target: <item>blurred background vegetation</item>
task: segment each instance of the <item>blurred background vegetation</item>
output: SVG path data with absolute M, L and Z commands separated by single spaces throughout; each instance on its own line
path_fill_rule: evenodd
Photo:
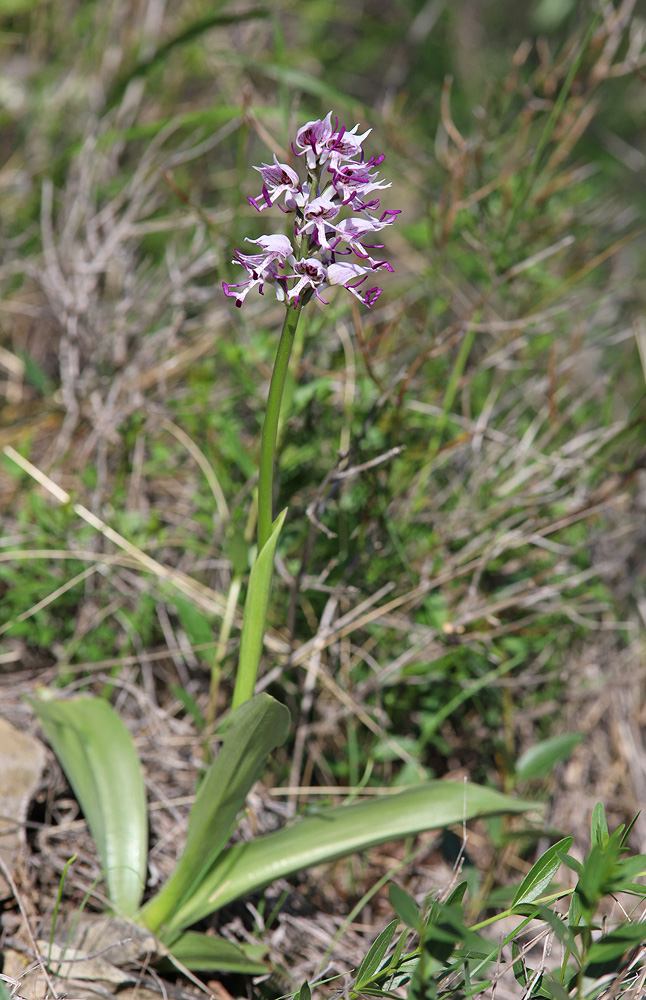
M 396 784 L 451 773 L 549 801 L 548 822 L 586 840 L 589 809 L 600 798 L 616 820 L 639 810 L 646 787 L 643 704 L 646 609 L 645 446 L 646 5 L 635 2 L 464 0 L 280 0 L 274 3 L 141 0 L 0 0 L 2 58 L 0 66 L 0 444 L 21 454 L 72 496 L 61 505 L 6 453 L 1 464 L 0 655 L 8 704 L 28 718 L 19 696 L 37 683 L 113 693 L 137 733 L 156 711 L 167 727 L 155 740 L 182 740 L 196 768 L 208 711 L 210 669 L 222 659 L 224 709 L 239 632 L 217 652 L 224 602 L 236 572 L 245 570 L 263 406 L 282 312 L 268 294 L 234 309 L 220 282 L 236 280 L 231 251 L 284 223 L 247 205 L 260 186 L 252 165 L 288 153 L 295 127 L 330 110 L 347 126 L 372 127 L 368 151 L 385 154 L 383 207 L 403 209 L 385 242 L 395 271 L 370 314 L 341 296 L 308 308 L 297 345 L 282 434 L 277 505 L 291 508 L 282 537 L 263 682 L 290 706 L 297 728 L 291 755 L 277 761 L 274 781 L 298 788 Z M 537 742 L 565 737 L 536 771 L 517 765 Z M 129 550 L 82 518 L 79 503 L 128 540 Z M 179 776 L 154 773 L 157 783 L 178 794 Z M 635 832 L 646 849 L 646 826 L 640 819 Z M 149 766 L 163 770 L 163 760 L 151 751 Z M 308 800 L 294 792 L 291 811 Z

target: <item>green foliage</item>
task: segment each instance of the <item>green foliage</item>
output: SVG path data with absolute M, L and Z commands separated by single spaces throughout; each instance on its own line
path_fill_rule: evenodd
M 265 948 L 259 945 L 238 946 L 232 942 L 222 938 L 191 931 L 186 931 L 172 941 L 172 957 L 187 968 L 197 972 L 209 972 L 217 968 L 220 972 L 241 973 L 248 975 L 258 975 L 267 972 L 267 964 L 261 960 L 266 952 Z M 172 969 L 172 963 L 160 963 L 161 968 Z
M 108 897 L 119 913 L 130 917 L 137 911 L 143 895 L 147 874 L 147 844 L 148 834 L 146 796 L 141 767 L 128 730 L 108 702 L 99 699 L 79 698 L 66 701 L 54 700 L 48 692 L 42 691 L 39 698 L 31 698 L 30 702 L 57 756 L 84 811 L 88 826 L 95 842 L 104 874 Z
M 180 961 L 199 970 L 213 967 L 231 971 L 258 972 L 258 959 L 224 942 L 218 943 L 186 928 L 232 901 L 280 877 L 386 841 L 488 814 L 524 811 L 530 805 L 485 788 L 449 782 L 427 783 L 386 798 L 343 807 L 324 809 L 276 833 L 225 848 L 247 796 L 270 752 L 285 741 L 289 726 L 288 710 L 265 693 L 246 701 L 231 713 L 221 749 L 202 781 L 190 814 L 185 846 L 177 865 L 164 886 L 139 909 L 145 878 L 147 851 L 147 822 L 143 779 L 130 734 L 107 701 L 85 698 L 60 702 L 45 696 L 30 700 L 83 808 L 101 858 L 110 902 L 121 912 L 153 931 Z M 418 911 L 410 896 L 393 885 L 391 895 L 399 909 L 417 927 Z
M 583 733 L 565 733 L 538 742 L 528 749 L 517 761 L 515 767 L 515 780 L 522 781 L 542 777 L 551 773 L 556 764 L 567 759 L 576 746 L 583 740 Z
M 418 906 L 410 895 L 394 883 L 389 886 L 389 896 L 390 902 L 397 915 L 401 921 L 414 930 L 418 930 L 420 925 L 420 914 Z
M 196 895 L 201 891 L 207 874 L 221 853 L 233 829 L 248 793 L 264 766 L 269 752 L 284 742 L 288 732 L 289 714 L 286 708 L 267 695 L 259 695 L 240 706 L 231 716 L 220 752 L 202 781 L 190 816 L 185 847 L 174 871 L 162 889 L 145 904 L 140 919 L 157 934 L 177 936 L 175 931 L 183 926 L 177 919 L 183 907 L 192 907 Z M 220 908 L 216 893 L 213 908 Z
M 403 889 L 391 884 L 389 896 L 398 918 L 390 922 L 373 945 L 356 974 L 350 995 L 387 996 L 395 987 L 407 986 L 407 996 L 416 1000 L 448 996 L 469 996 L 493 988 L 509 968 L 527 998 L 584 998 L 597 996 L 601 978 L 619 973 L 646 938 L 646 924 L 627 918 L 613 929 L 598 920 L 598 911 L 612 894 L 627 892 L 646 897 L 646 888 L 632 881 L 636 873 L 646 874 L 643 857 L 637 856 L 619 861 L 619 854 L 627 851 L 624 828 L 596 839 L 606 820 L 601 806 L 596 807 L 592 825 L 591 848 L 583 865 L 578 865 L 567 853 L 574 840 L 570 837 L 553 844 L 535 863 L 514 892 L 512 906 L 477 924 L 469 923 L 463 900 L 467 883 L 459 884 L 445 901 L 433 897 L 422 909 Z M 543 964 L 532 967 L 532 956 L 539 957 L 546 934 L 559 942 L 564 956 L 560 967 Z M 523 918 L 501 941 L 489 939 L 482 932 L 486 926 L 515 917 Z M 552 882 L 563 864 L 580 869 L 581 877 L 573 890 Z M 404 945 L 406 931 L 393 949 L 399 921 L 416 932 L 417 942 L 412 950 Z M 531 921 L 537 948 L 528 947 L 528 927 Z M 570 897 L 572 903 L 569 912 L 557 904 Z
M 257 679 L 264 636 L 267 611 L 269 601 L 275 554 L 279 536 L 287 513 L 286 509 L 277 517 L 267 541 L 257 554 L 251 570 L 245 605 L 237 673 L 232 702 L 233 709 L 252 696 Z
M 518 888 L 512 902 L 512 909 L 521 905 L 532 902 L 546 891 L 563 862 L 562 855 L 568 852 L 573 843 L 573 837 L 567 837 L 555 844 L 536 862 Z

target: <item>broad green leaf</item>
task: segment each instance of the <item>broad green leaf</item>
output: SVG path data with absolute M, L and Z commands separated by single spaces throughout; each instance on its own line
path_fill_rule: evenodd
M 176 932 L 238 898 L 275 880 L 306 868 L 392 840 L 494 813 L 518 813 L 537 808 L 535 804 L 510 797 L 485 787 L 447 781 L 432 781 L 395 794 L 352 805 L 322 809 L 284 829 L 249 842 L 232 846 L 223 852 L 183 904 L 172 912 L 168 932 Z
M 375 940 L 360 965 L 353 988 L 354 991 L 359 991 L 371 981 L 378 971 L 397 929 L 398 921 L 395 919 L 388 924 Z
M 96 847 L 104 874 L 108 899 L 122 915 L 132 916 L 139 906 L 146 881 L 148 832 L 146 794 L 141 768 L 130 733 L 111 705 L 102 699 L 82 697 L 55 701 L 50 693 L 43 691 L 38 698 L 28 698 L 81 806 Z
M 566 853 L 572 845 L 573 837 L 568 837 L 549 848 L 532 867 L 515 893 L 512 903 L 512 908 L 517 905 L 529 903 L 535 900 L 546 890 L 562 863 L 559 853 Z
M 420 921 L 420 913 L 419 908 L 411 895 L 403 889 L 392 882 L 389 887 L 389 897 L 391 905 L 402 921 L 409 927 L 415 930 L 419 929 Z
M 620 860 L 622 832 L 621 826 L 609 836 L 604 836 L 602 830 L 598 834 L 602 842 L 593 843 L 590 851 L 583 862 L 583 868 L 576 887 L 584 907 L 587 911 L 586 916 L 591 920 L 598 901 L 610 892 L 618 891 L 622 881 Z
M 178 937 L 169 949 L 173 957 L 189 969 L 196 972 L 216 971 L 252 975 L 259 975 L 269 971 L 268 966 L 257 958 L 247 954 L 245 949 L 225 939 L 191 931 L 187 931 Z M 266 951 L 261 946 L 253 950 Z
M 236 708 L 252 697 L 257 677 L 264 636 L 266 616 L 272 580 L 275 553 L 279 535 L 287 513 L 286 508 L 275 520 L 272 532 L 266 543 L 256 557 L 251 572 L 244 610 L 238 668 L 232 704 Z
M 290 717 L 287 708 L 268 695 L 263 693 L 246 702 L 231 715 L 220 751 L 204 778 L 189 817 L 186 845 L 177 865 L 166 884 L 142 909 L 138 919 L 158 935 L 168 924 L 178 930 L 192 921 L 180 926 L 175 919 L 176 912 L 199 892 L 208 871 L 213 865 L 230 835 L 250 789 L 259 776 L 270 752 L 285 741 L 288 733 Z
M 556 764 L 568 758 L 572 751 L 584 738 L 582 733 L 575 732 L 563 734 L 541 741 L 522 754 L 516 765 L 515 772 L 515 780 L 519 781 L 542 777 L 551 773 Z

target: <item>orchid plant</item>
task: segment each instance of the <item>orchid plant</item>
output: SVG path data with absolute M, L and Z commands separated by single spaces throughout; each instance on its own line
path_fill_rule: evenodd
M 222 285 L 240 308 L 251 290 L 271 286 L 286 310 L 268 395 L 259 466 L 257 550 L 248 583 L 232 707 L 218 755 L 205 774 L 189 817 L 185 847 L 169 880 L 142 906 L 147 870 L 147 814 L 143 775 L 130 735 L 113 708 L 103 699 L 79 697 L 63 701 L 44 691 L 31 702 L 81 804 L 102 862 L 107 894 L 114 911 L 153 932 L 167 951 L 189 968 L 258 972 L 264 968 L 256 955 L 219 938 L 189 930 L 191 925 L 233 900 L 303 868 L 398 838 L 489 814 L 524 811 L 529 805 L 488 788 L 447 781 L 429 782 L 354 805 L 321 809 L 274 833 L 231 846 L 226 846 L 253 783 L 257 780 L 271 751 L 287 739 L 290 718 L 286 707 L 266 694 L 254 694 L 262 648 L 276 546 L 286 511 L 273 518 L 273 480 L 280 409 L 293 342 L 302 308 L 315 298 L 325 305 L 325 290 L 340 285 L 370 309 L 382 291 L 368 280 L 377 271 L 392 271 L 392 267 L 374 254 L 383 244 L 364 242 L 373 233 L 380 233 L 394 222 L 400 210 L 381 210 L 375 193 L 389 187 L 376 170 L 385 156 L 365 157 L 362 145 L 369 133 L 341 128 L 330 112 L 323 120 L 310 121 L 298 130 L 292 149 L 297 160 L 305 159 L 305 181 L 291 165 L 278 161 L 258 167 L 263 183 L 261 195 L 248 200 L 260 213 L 274 205 L 294 217 L 291 237 L 278 233 L 250 240 L 262 249 L 256 254 L 235 253 L 234 262 L 246 268 L 246 281 Z
M 371 252 L 383 248 L 383 244 L 365 244 L 366 238 L 392 224 L 400 213 L 400 209 L 380 211 L 380 203 L 373 193 L 391 186 L 380 178 L 376 169 L 385 159 L 384 153 L 366 160 L 362 144 L 372 130 L 357 135 L 358 125 L 348 131 L 333 122 L 331 112 L 322 120 L 310 121 L 297 131 L 292 150 L 297 158 L 304 158 L 307 177 L 303 181 L 292 167 L 274 157 L 274 163 L 253 168 L 260 172 L 263 182 L 261 195 L 247 199 L 259 213 L 276 204 L 284 214 L 294 214 L 293 237 L 277 234 L 247 240 L 262 247 L 264 253 L 247 255 L 235 250 L 234 262 L 247 269 L 247 280 L 234 284 L 222 283 L 225 294 L 234 298 L 239 308 L 253 287 L 264 295 L 264 285 L 272 286 L 279 301 L 286 303 L 286 313 L 278 347 L 268 395 L 260 452 L 258 495 L 258 552 L 268 544 L 273 547 L 265 562 L 270 573 L 274 555 L 273 488 L 277 436 L 283 391 L 301 310 L 314 297 L 327 306 L 322 294 L 326 288 L 338 285 L 344 287 L 370 309 L 383 291 L 376 286 L 361 290 L 369 275 L 382 269 L 394 271 L 388 261 L 372 258 Z M 235 707 L 251 696 L 256 681 L 262 641 L 266 601 L 244 620 L 250 625 L 243 635 L 233 703 Z M 268 599 L 269 587 L 266 582 L 261 591 Z M 347 260 L 351 255 L 361 262 Z

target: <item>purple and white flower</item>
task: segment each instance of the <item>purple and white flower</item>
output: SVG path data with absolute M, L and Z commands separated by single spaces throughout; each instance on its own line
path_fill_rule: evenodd
M 298 130 L 292 149 L 297 157 L 305 157 L 308 179 L 302 182 L 295 169 L 273 157 L 275 162 L 256 167 L 263 181 L 261 194 L 247 200 L 260 212 L 276 204 L 283 212 L 295 214 L 293 238 L 277 234 L 247 241 L 262 247 L 261 253 L 247 255 L 235 250 L 234 262 L 246 268 L 248 279 L 236 284 L 223 284 L 225 295 L 235 297 L 236 306 L 241 306 L 248 292 L 256 286 L 262 295 L 266 284 L 271 284 L 279 301 L 295 307 L 316 297 L 326 305 L 321 293 L 330 286 L 341 285 L 368 307 L 372 306 L 381 292 L 380 287 L 362 288 L 371 272 L 382 269 L 394 270 L 385 260 L 374 259 L 369 251 L 383 248 L 383 244 L 363 242 L 372 233 L 379 232 L 394 222 L 400 210 L 385 210 L 379 215 L 379 198 L 366 199 L 370 193 L 390 187 L 390 183 L 380 180 L 376 169 L 384 160 L 383 154 L 365 160 L 362 143 L 370 133 L 357 134 L 358 124 L 348 131 L 340 127 L 330 111 L 324 119 L 308 122 Z M 341 218 L 344 209 L 356 214 Z M 353 254 L 358 261 L 347 260 Z

